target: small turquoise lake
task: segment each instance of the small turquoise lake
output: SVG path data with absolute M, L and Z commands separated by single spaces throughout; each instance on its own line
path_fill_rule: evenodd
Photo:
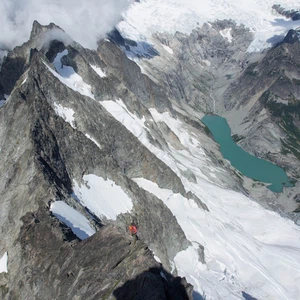
M 207 115 L 202 118 L 202 122 L 209 128 L 215 140 L 220 146 L 221 152 L 224 158 L 230 161 L 232 166 L 239 170 L 244 175 L 255 180 L 271 184 L 267 187 L 274 192 L 282 192 L 283 187 L 291 187 L 295 185 L 292 182 L 288 177 L 283 169 L 265 160 L 256 157 L 246 152 L 234 142 L 231 136 L 231 131 L 226 119 L 216 115 Z

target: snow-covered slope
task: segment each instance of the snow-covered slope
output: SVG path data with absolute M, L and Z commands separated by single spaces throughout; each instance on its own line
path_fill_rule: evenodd
M 201 26 L 205 22 L 209 22 L 217 20 L 230 19 L 235 21 L 239 24 L 243 24 L 254 32 L 255 38 L 247 51 L 259 51 L 270 46 L 271 40 L 274 36 L 273 43 L 279 35 L 281 37 L 291 28 L 295 28 L 300 25 L 300 21 L 293 22 L 276 13 L 272 8 L 273 4 L 280 4 L 284 7 L 289 8 L 295 8 L 300 7 L 299 1 L 289 0 L 282 0 L 274 2 L 273 0 L 259 1 L 261 0 L 209 0 L 199 1 L 189 0 L 185 1 L 181 0 L 142 0 L 136 3 L 126 12 L 124 21 L 119 24 L 118 28 L 124 35 L 135 40 L 142 40 L 156 32 L 165 32 L 174 33 L 177 31 L 184 33 L 189 33 L 195 28 Z
M 74 183 L 74 191 L 81 203 L 97 216 L 100 217 L 104 216 L 107 218 L 115 220 L 117 216 L 121 213 L 129 212 L 132 208 L 132 201 L 124 191 L 120 187 L 110 180 L 105 180 L 92 174 L 90 174 L 83 177 L 85 183 L 84 186 L 80 186 L 75 180 Z
M 212 174 L 218 174 L 219 170 L 213 166 L 212 162 L 202 150 L 201 143 L 197 140 L 197 136 L 191 134 L 192 128 L 171 117 L 168 113 L 160 114 L 154 109 L 150 109 L 154 122 L 163 122 L 177 135 L 184 149 L 177 150 L 172 147 L 163 154 L 154 147 L 150 148 L 155 154 L 174 170 L 181 179 L 187 191 L 191 191 L 196 195 L 207 205 L 209 212 L 202 210 L 192 199 L 188 200 L 179 194 L 175 194 L 170 190 L 160 188 L 153 182 L 140 178 L 135 179 L 139 186 L 161 199 L 173 213 L 192 245 L 186 250 L 177 254 L 174 261 L 180 276 L 185 276 L 194 286 L 195 290 L 208 299 L 243 299 L 242 291 L 258 299 L 297 299 L 300 295 L 299 283 L 300 277 L 300 228 L 291 221 L 283 218 L 277 213 L 267 210 L 244 195 L 217 185 L 204 176 L 202 172 L 203 168 L 210 168 Z M 106 109 L 134 133 L 136 128 L 132 122 L 130 127 L 126 121 L 127 112 L 123 103 L 123 111 L 116 111 L 113 105 L 106 105 Z M 178 166 L 191 170 L 196 175 L 197 183 L 192 183 L 180 174 Z M 199 244 L 204 245 L 206 264 L 200 263 L 198 251 Z M 144 134 L 137 135 L 143 144 L 147 144 Z
M 8 255 L 6 251 L 0 260 L 0 273 L 4 273 L 2 272 L 6 273 L 8 272 L 7 267 L 7 260 L 8 256 L 7 258 Z
M 82 240 L 87 238 L 95 233 L 95 231 L 90 227 L 88 219 L 81 214 L 79 212 L 62 201 L 56 201 L 51 204 L 50 211 L 61 221 L 72 229 L 73 233 L 77 235 Z

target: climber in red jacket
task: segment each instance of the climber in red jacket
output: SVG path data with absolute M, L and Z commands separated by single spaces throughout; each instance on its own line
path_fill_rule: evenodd
M 129 226 L 129 230 L 131 235 L 137 239 L 135 240 L 138 240 L 137 231 L 138 231 L 136 225 L 133 224 L 135 223 L 131 223 Z

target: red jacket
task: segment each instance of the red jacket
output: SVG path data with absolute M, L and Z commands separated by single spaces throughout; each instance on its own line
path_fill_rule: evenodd
M 129 228 L 130 233 L 132 234 L 136 234 L 137 233 L 137 229 L 135 225 L 130 225 Z

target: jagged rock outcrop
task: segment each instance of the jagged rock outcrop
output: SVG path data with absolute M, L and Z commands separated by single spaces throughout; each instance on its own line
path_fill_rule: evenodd
M 132 253 L 125 231 L 133 216 L 139 225 L 140 236 L 160 256 L 166 270 L 171 271 L 170 262 L 178 252 L 187 248 L 189 243 L 173 215 L 164 203 L 152 194 L 141 189 L 131 178 L 141 177 L 157 183 L 161 187 L 186 196 L 186 192 L 180 179 L 173 171 L 153 154 L 102 106 L 99 101 L 122 98 L 139 116 L 147 115 L 147 107 L 159 103 L 160 108 L 169 111 L 168 98 L 161 95 L 160 88 L 139 72 L 139 68 L 125 57 L 112 43 L 103 48 L 103 56 L 115 54 L 114 60 L 121 59 L 124 64 L 111 66 L 101 59 L 101 52 L 87 50 L 75 43 L 63 39 L 43 42 L 43 37 L 53 30 L 60 30 L 53 24 L 46 28 L 35 22 L 31 40 L 9 54 L 14 64 L 21 60 L 19 71 L 7 74 L 6 81 L 2 82 L 4 90 L 11 95 L 0 111 L 1 174 L 5 174 L 0 183 L 2 193 L 1 202 L 1 228 L 7 228 L 5 236 L 1 240 L 1 251 L 8 249 L 9 274 L 0 274 L 0 285 L 5 287 L 4 299 L 18 298 L 22 289 L 22 298 L 52 299 L 54 292 L 56 299 L 73 299 L 78 298 L 97 299 L 105 297 L 121 299 L 122 292 L 113 297 L 113 291 L 129 280 L 143 280 L 150 277 L 148 288 L 162 299 L 169 299 L 180 284 L 176 281 L 165 283 L 159 274 L 148 269 L 159 269 L 143 242 L 139 242 Z M 84 184 L 83 174 L 94 174 L 105 179 L 109 178 L 118 184 L 133 201 L 133 211 L 129 214 L 119 215 L 116 223 L 98 215 L 94 217 L 72 197 L 74 181 Z M 81 211 L 99 233 L 82 243 L 73 237 L 69 242 L 70 231 L 65 238 L 59 224 L 46 208 L 49 201 L 63 200 Z M 61 61 L 62 65 L 71 66 L 90 86 L 95 99 L 85 96 L 64 84 L 51 71 L 53 60 L 60 51 L 68 52 Z M 136 101 L 142 92 L 142 84 L 132 88 L 134 81 L 126 82 L 123 78 L 131 72 L 136 73 L 150 86 L 141 102 Z M 57 107 L 67 108 L 75 113 L 75 120 L 67 122 L 62 115 L 58 116 Z M 165 143 L 159 135 L 159 130 L 154 123 L 152 131 L 157 132 L 156 146 L 163 147 Z M 107 74 L 105 78 L 100 78 L 91 66 L 92 64 L 104 69 Z M 1 76 L 12 66 L 8 58 L 4 61 Z M 142 284 L 137 284 L 136 294 L 145 292 Z M 123 70 L 122 79 L 118 77 L 121 72 L 114 70 L 118 67 Z M 122 263 L 115 267 L 117 255 Z M 87 136 L 92 134 L 97 143 Z M 109 227 L 100 228 L 103 224 Z
M 22 251 L 22 262 L 19 266 L 13 281 L 8 283 L 7 294 L 2 294 L 3 298 L 14 299 L 79 299 L 83 298 L 90 299 L 129 299 L 129 294 L 145 299 L 191 299 L 191 287 L 187 283 L 172 279 L 172 276 L 162 269 L 161 265 L 154 260 L 152 253 L 144 243 L 123 235 L 117 227 L 105 226 L 89 239 L 80 242 L 76 236 L 69 229 L 64 227 L 56 218 L 52 216 L 47 207 L 41 207 L 35 212 L 28 213 L 21 219 L 24 223 L 20 230 L 19 239 Z M 174 289 L 177 293 L 175 297 L 170 295 L 175 294 Z
M 52 23 L 48 26 L 41 26 L 36 20 L 33 24 L 33 28 L 31 33 L 30 38 L 24 45 L 16 47 L 5 56 L 1 66 L 0 79 L 0 83 L 3 87 L 4 93 L 5 94 L 9 95 L 12 91 L 17 81 L 21 76 L 28 68 L 30 64 L 31 54 L 30 56 L 31 49 L 36 49 L 40 50 L 43 46 L 47 47 L 51 39 L 54 32 L 59 32 L 59 34 L 56 34 L 57 38 L 61 39 L 68 43 L 72 40 L 59 27 Z
M 129 59 L 121 49 L 125 47 L 127 56 L 135 45 L 132 41 L 124 41 L 120 49 L 114 39 L 100 41 L 97 51 L 85 49 L 70 39 L 57 25 L 42 26 L 35 21 L 30 40 L 10 53 L 4 62 L 0 74 L 1 91 L 10 95 L 0 110 L 0 173 L 5 175 L 0 181 L 0 228 L 5 234 L 1 237 L 0 254 L 8 251 L 8 273 L 0 273 L 1 294 L 4 299 L 24 298 L 45 299 L 102 299 L 192 299 L 192 286 L 183 278 L 175 278 L 177 271 L 193 280 L 197 272 L 204 272 L 206 277 L 195 280 L 197 285 L 212 285 L 223 278 L 221 293 L 226 289 L 240 284 L 235 275 L 240 271 L 235 264 L 225 264 L 225 260 L 232 261 L 236 254 L 226 250 L 226 258 L 216 257 L 213 237 L 222 245 L 227 246 L 223 234 L 234 232 L 238 236 L 247 230 L 248 223 L 236 222 L 227 216 L 227 204 L 234 206 L 232 215 L 236 217 L 236 205 L 240 199 L 251 205 L 251 201 L 239 193 L 252 193 L 243 188 L 243 178 L 222 158 L 219 149 L 200 120 L 203 114 L 217 109 L 222 112 L 247 107 L 249 93 L 255 89 L 262 91 L 266 85 L 270 94 L 262 93 L 248 116 L 250 121 L 254 120 L 259 109 L 263 108 L 271 114 L 274 100 L 282 106 L 290 95 L 281 87 L 290 86 L 296 100 L 288 102 L 297 105 L 298 94 L 294 86 L 298 69 L 291 67 L 288 72 L 272 73 L 271 66 L 281 60 L 280 67 L 284 68 L 299 58 L 297 41 L 291 36 L 267 54 L 254 68 L 267 63 L 269 68 L 261 69 L 259 75 L 266 75 L 267 79 L 254 81 L 254 87 L 247 86 L 243 95 L 235 85 L 240 81 L 249 84 L 248 74 L 255 55 L 244 54 L 253 37 L 249 31 L 231 21 L 217 21 L 194 31 L 190 36 L 178 32 L 173 36 L 158 34 L 152 38 L 158 55 L 137 64 Z M 92 232 L 85 240 L 80 240 L 56 213 L 51 211 L 57 200 L 80 213 Z M 131 221 L 138 224 L 138 242 L 129 236 L 127 229 Z M 107 203 L 127 206 L 110 214 L 104 210 Z M 272 114 L 269 125 L 278 122 L 289 112 L 283 109 L 284 115 Z M 296 126 L 299 122 L 297 114 L 292 111 L 292 123 L 285 122 L 282 126 Z M 258 216 L 267 214 L 255 204 L 251 209 L 257 209 Z M 290 197 L 297 199 L 297 186 Z M 256 234 L 256 227 L 244 243 Z M 88 201 L 97 201 L 97 210 Z M 241 295 L 241 286 L 232 293 Z M 224 99 L 224 90 L 228 97 L 232 92 L 232 98 Z M 205 252 L 206 242 L 211 251 Z M 91 176 L 97 181 L 94 188 Z M 185 269 L 186 260 L 191 268 Z M 111 188 L 118 192 L 110 194 Z M 297 231 L 290 226 L 291 233 Z
M 289 18 L 293 20 L 294 21 L 300 20 L 300 10 L 292 9 L 286 9 L 282 6 L 278 4 L 276 4 L 272 6 L 272 10 L 273 9 L 278 13 L 281 15 L 286 16 L 284 17 Z
M 288 34 L 286 36 L 282 42 L 282 43 L 286 43 L 290 44 L 299 43 L 300 39 L 300 28 L 298 28 L 294 30 L 294 29 L 289 30 Z

